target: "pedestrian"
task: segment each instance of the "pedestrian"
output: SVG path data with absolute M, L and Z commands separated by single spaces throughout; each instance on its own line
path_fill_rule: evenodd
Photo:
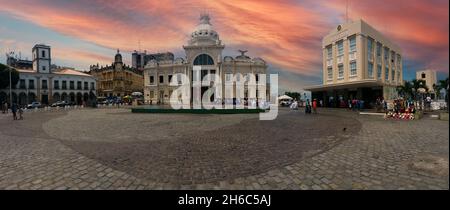
M 19 113 L 19 120 L 23 120 L 23 110 L 22 106 L 20 106 L 18 111 Z
M 317 101 L 318 100 L 314 99 L 312 105 L 313 113 L 316 114 L 317 114 Z
M 310 114 L 311 112 L 311 108 L 310 104 L 309 99 L 307 99 L 305 107 L 305 114 Z
M 13 120 L 17 120 L 17 106 L 14 102 L 11 107 L 11 110 L 13 114 Z
M 323 107 L 323 100 L 321 100 L 319 101 L 320 107 Z
M 4 112 L 2 112 L 8 114 L 8 104 L 6 101 L 3 105 Z

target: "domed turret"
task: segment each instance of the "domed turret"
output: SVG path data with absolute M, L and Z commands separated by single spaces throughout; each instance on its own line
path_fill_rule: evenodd
M 192 33 L 191 35 L 191 39 L 189 43 L 191 45 L 220 45 L 221 41 L 220 41 L 218 33 L 214 30 L 212 24 L 210 23 L 210 19 L 209 15 L 205 14 L 202 14 L 200 18 L 200 22 Z
M 117 54 L 115 56 L 115 63 L 122 63 L 122 55 L 120 53 L 119 49 L 117 49 Z

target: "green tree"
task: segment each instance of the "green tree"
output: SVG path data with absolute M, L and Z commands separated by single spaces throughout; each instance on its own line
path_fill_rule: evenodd
M 285 92 L 285 96 L 286 95 L 293 98 L 294 99 L 298 101 L 300 101 L 301 95 L 300 93 L 296 92 Z
M 422 93 L 420 93 L 419 89 L 424 89 L 427 93 L 429 89 L 426 84 L 426 81 L 422 80 L 420 80 L 414 79 L 413 81 L 412 79 L 413 92 L 413 96 L 415 101 L 419 101 L 419 105 L 421 111 L 422 109 L 422 103 L 423 97 Z
M 9 87 L 10 86 L 9 81 L 10 80 L 9 75 L 10 68 L 9 67 L 5 65 L 0 63 L 0 89 L 5 89 Z M 19 80 L 19 73 L 17 70 L 13 69 L 12 68 L 11 77 L 11 78 L 13 86 L 17 84 Z
M 445 90 L 445 94 L 447 106 L 447 111 L 449 110 L 448 107 L 449 103 L 449 99 L 450 97 L 448 96 L 449 88 L 449 79 L 448 76 L 445 80 L 441 80 L 438 82 L 439 84 L 440 89 L 444 89 Z
M 398 87 L 397 86 L 397 90 L 400 96 L 404 97 L 406 99 L 412 98 L 413 96 L 413 86 L 412 82 L 406 81 L 405 81 L 403 85 Z
M 439 84 L 433 84 L 433 89 L 437 99 L 440 99 L 441 95 L 441 89 L 442 89 Z

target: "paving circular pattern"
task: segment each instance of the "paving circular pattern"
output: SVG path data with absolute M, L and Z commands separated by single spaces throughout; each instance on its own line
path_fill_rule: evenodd
M 292 112 L 282 109 L 277 119 L 272 121 L 260 121 L 257 114 L 243 115 L 202 115 L 180 114 L 133 114 L 128 111 L 106 110 L 100 110 L 97 112 L 73 111 L 66 115 L 49 121 L 43 125 L 45 132 L 52 137 L 59 139 L 65 144 L 84 155 L 118 170 L 124 171 L 137 177 L 161 183 L 187 184 L 195 184 L 225 180 L 254 175 L 276 168 L 294 163 L 327 150 L 358 132 L 361 128 L 361 123 L 352 118 L 323 114 L 306 116 L 300 112 Z

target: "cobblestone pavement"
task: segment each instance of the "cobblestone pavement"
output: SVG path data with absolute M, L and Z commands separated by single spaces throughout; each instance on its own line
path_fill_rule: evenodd
M 448 122 L 428 119 L 417 121 L 387 121 L 375 116 L 363 116 L 344 110 L 322 110 L 318 116 L 305 116 L 300 112 L 281 111 L 277 120 L 267 122 L 257 121 L 257 115 L 176 115 L 132 114 L 123 109 L 95 110 L 79 110 L 42 113 L 27 113 L 24 121 L 13 121 L 0 114 L 0 189 L 314 189 L 449 189 L 448 158 L 449 132 Z

